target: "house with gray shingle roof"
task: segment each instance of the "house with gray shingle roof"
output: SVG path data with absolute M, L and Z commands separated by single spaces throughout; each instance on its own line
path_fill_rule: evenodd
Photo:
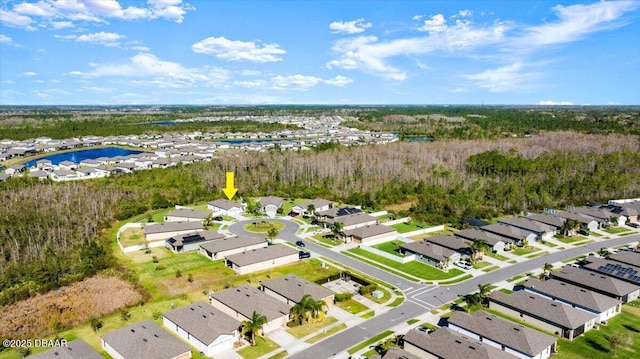
M 392 227 L 378 224 L 374 224 L 346 230 L 343 231 L 347 242 L 365 243 L 369 245 L 376 244 L 384 241 L 388 241 L 397 238 L 398 232 Z
M 276 216 L 278 209 L 282 207 L 283 198 L 274 196 L 266 196 L 259 199 L 258 202 L 260 204 L 262 212 L 264 212 L 268 217 L 273 218 Z
M 384 355 L 385 356 L 375 355 L 371 356 L 370 359 L 420 359 L 422 358 L 418 356 L 410 353 L 403 349 L 395 347 L 390 347 L 387 351 Z
M 517 217 L 510 217 L 499 220 L 498 223 L 503 224 L 517 228 L 526 231 L 532 232 L 543 241 L 548 241 L 546 240 L 552 239 L 557 230 L 555 227 L 542 223 L 527 218 Z
M 184 222 L 203 222 L 211 215 L 211 211 L 203 211 L 187 208 L 178 208 L 166 214 L 164 218 L 164 222 L 175 222 L 179 221 Z
M 279 300 L 253 287 L 246 285 L 242 285 L 237 287 L 231 288 L 210 294 L 210 304 L 230 316 L 242 322 L 251 319 L 254 311 L 259 314 L 264 315 L 269 322 L 262 327 L 266 334 L 287 324 L 289 318 L 290 306 Z
M 173 332 L 186 341 L 191 345 L 207 356 L 212 357 L 216 354 L 226 350 L 233 349 L 234 342 L 240 339 L 239 333 L 240 321 L 228 315 L 207 303 L 203 302 L 196 302 L 196 303 L 165 313 L 163 317 L 163 324 L 167 330 Z
M 583 333 L 591 329 L 595 324 L 597 319 L 597 315 L 559 303 L 547 298 L 531 293 L 524 291 L 518 291 L 509 295 L 503 293 L 498 291 L 494 291 L 489 298 L 491 308 L 512 317 L 517 318 L 556 335 L 572 340 Z
M 314 215 L 311 213 L 307 213 L 309 205 L 313 205 L 315 212 L 327 211 L 333 208 L 333 202 L 328 200 L 320 199 L 322 198 L 317 198 L 292 207 L 292 212 L 299 214 L 303 214 Z
M 592 271 L 584 270 L 568 266 L 566 266 L 561 269 L 551 272 L 549 277 L 571 284 L 620 300 L 623 304 L 634 300 L 640 297 L 640 286 L 630 283 L 599 273 Z
M 200 232 L 177 235 L 170 238 L 165 241 L 165 247 L 175 253 L 180 253 L 190 251 L 199 250 L 201 245 L 206 243 L 206 242 L 225 238 L 225 236 L 215 230 L 205 230 Z
M 476 240 L 484 240 L 490 247 L 492 251 L 496 253 L 500 253 L 504 251 L 506 244 L 511 242 L 505 239 L 505 238 L 498 235 L 475 228 L 471 228 L 456 232 L 453 236 L 459 237 L 472 242 Z
M 299 251 L 292 248 L 286 245 L 281 245 L 278 244 L 269 246 L 245 251 L 238 253 L 225 256 L 227 266 L 234 270 L 239 275 L 245 274 L 268 269 L 287 264 L 293 263 L 299 260 Z
M 103 356 L 86 343 L 83 339 L 76 339 L 67 343 L 63 346 L 55 347 L 40 353 L 30 356 L 31 359 L 103 359 Z
M 244 210 L 245 205 L 224 199 L 218 199 L 207 203 L 207 207 L 216 214 L 229 216 L 234 217 L 242 213 Z
M 636 267 L 640 267 L 640 253 L 636 252 L 628 251 L 623 251 L 618 253 L 609 255 L 608 259 L 624 264 L 631 265 Z
M 410 255 L 414 255 L 416 260 L 440 269 L 447 269 L 454 263 L 460 260 L 461 257 L 459 253 L 450 249 L 425 241 L 408 242 L 401 245 L 400 250 L 405 256 Z
M 473 241 L 466 240 L 460 237 L 456 237 L 451 235 L 436 235 L 428 237 L 423 240 L 430 243 L 436 244 L 443 247 L 448 248 L 457 252 L 464 256 L 470 256 L 471 254 L 470 246 Z
M 557 338 L 530 328 L 501 318 L 483 311 L 479 311 L 469 314 L 462 312 L 455 312 L 448 320 L 448 328 L 492 346 L 522 358 L 539 359 L 544 359 L 549 357 L 556 352 Z
M 636 267 L 631 265 L 601 258 L 596 258 L 595 256 L 591 256 L 586 260 L 590 263 L 583 265 L 583 268 L 622 280 L 636 285 L 640 285 L 640 267 Z
M 268 246 L 268 242 L 264 238 L 243 236 L 236 236 L 232 237 L 227 237 L 200 244 L 199 252 L 213 260 L 224 258 L 229 255 L 245 252 L 260 248 L 265 248 Z
M 184 359 L 191 358 L 191 348 L 186 344 L 167 332 L 150 320 L 147 320 L 110 332 L 101 336 L 103 349 L 114 358 L 131 359 Z
M 365 213 L 361 212 L 337 217 L 326 219 L 328 220 L 323 221 L 329 225 L 332 225 L 337 222 L 343 224 L 343 231 L 371 225 L 377 224 L 377 218 Z
M 193 234 L 205 230 L 201 222 L 166 222 L 164 223 L 159 223 L 147 224 L 144 228 L 145 239 L 148 241 L 165 240 L 174 236 L 186 234 Z
M 598 315 L 598 321 L 601 322 L 605 321 L 620 313 L 622 305 L 621 301 L 574 285 L 557 280 L 552 279 L 541 281 L 531 277 L 524 285 L 525 290 L 579 309 Z
M 530 231 L 503 224 L 492 224 L 485 226 L 481 227 L 480 230 L 495 234 L 505 238 L 505 241 L 519 246 L 528 245 L 532 245 L 536 240 L 537 235 Z
M 290 305 L 298 304 L 304 295 L 309 295 L 315 300 L 324 300 L 328 307 L 334 304 L 334 292 L 317 284 L 308 281 L 293 274 L 289 274 L 284 276 L 272 279 L 262 283 L 261 289 L 266 293 Z
M 472 359 L 515 359 L 519 357 L 501 350 L 468 336 L 457 332 L 446 327 L 442 327 L 429 334 L 416 330 L 409 330 L 403 338 L 404 344 L 404 350 L 421 358 Z

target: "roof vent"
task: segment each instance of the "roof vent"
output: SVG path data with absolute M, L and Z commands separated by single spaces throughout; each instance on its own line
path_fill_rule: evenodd
M 551 306 L 553 307 L 557 307 L 557 305 L 552 303 Z
M 193 311 L 194 311 L 194 308 L 191 307 L 190 310 Z
M 145 342 L 149 341 L 145 338 L 143 338 L 143 341 Z
M 468 347 L 472 350 L 476 350 L 476 348 L 472 346 L 470 346 Z
M 135 333 L 135 330 L 133 329 L 130 330 L 132 331 L 130 332 Z
M 462 344 L 462 342 L 458 340 L 455 340 L 456 343 L 461 344 Z
M 156 334 L 154 334 L 155 339 L 156 338 L 158 338 L 160 337 Z
M 514 330 L 519 332 L 520 330 L 520 329 L 516 327 L 512 329 L 514 329 Z
M 206 319 L 208 317 L 206 315 L 202 315 L 203 319 Z

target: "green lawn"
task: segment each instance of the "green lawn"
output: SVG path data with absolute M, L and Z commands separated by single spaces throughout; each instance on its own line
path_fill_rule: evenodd
M 590 231 L 590 235 L 596 237 L 604 237 L 600 234 L 592 231 L 591 233 Z
M 238 354 L 247 359 L 252 358 L 258 358 L 279 348 L 280 346 L 276 343 L 270 339 L 266 337 L 256 337 L 256 347 L 248 346 L 242 349 L 237 351 Z
M 629 230 L 623 227 L 610 227 L 603 230 L 603 231 L 608 233 L 611 234 L 618 234 L 629 231 Z
M 343 323 L 330 329 L 307 340 L 306 339 L 306 343 L 312 344 L 324 338 L 332 335 L 338 332 L 347 328 L 346 324 Z
M 514 293 L 513 291 L 505 288 L 501 288 L 503 289 L 499 289 L 499 291 L 506 294 L 510 294 Z
M 534 253 L 539 251 L 540 250 L 534 247 L 524 247 L 522 248 L 518 248 L 512 251 L 511 253 L 516 255 L 523 256 Z
M 322 321 L 318 322 L 310 323 L 291 328 L 287 330 L 288 333 L 299 339 L 304 337 L 331 324 L 337 322 L 337 319 L 333 317 L 325 317 Z
M 267 233 L 273 228 L 279 231 L 285 228 L 285 224 L 279 222 L 264 220 L 260 221 L 256 221 L 247 224 L 243 226 L 243 229 L 250 232 L 263 233 Z
M 383 293 L 383 297 L 379 299 L 372 296 L 370 292 L 364 295 L 368 299 L 380 304 L 386 303 L 391 297 L 391 293 L 385 288 L 381 286 L 378 286 L 377 290 L 378 290 Z
M 364 311 L 365 310 L 369 309 L 368 307 L 361 303 L 353 299 L 348 299 L 350 300 L 335 303 L 336 306 L 352 314 L 357 314 Z
M 559 246 L 551 242 L 545 241 L 547 242 L 541 242 L 539 243 L 545 246 L 553 248 Z
M 471 274 L 469 274 L 462 276 L 462 277 L 447 281 L 443 281 L 439 282 L 440 285 L 444 285 L 458 283 L 469 279 L 473 277 Z
M 490 262 L 480 261 L 482 262 L 478 262 L 472 265 L 474 269 L 480 269 L 489 266 L 491 266 L 491 264 Z
M 303 199 L 288 199 L 283 201 L 282 206 L 282 213 L 286 215 L 287 214 L 291 211 L 294 206 L 310 201 L 310 199 L 306 199 L 302 198 Z
M 507 283 L 508 281 L 509 283 L 514 282 L 526 277 L 526 275 L 522 274 L 520 275 L 518 275 L 514 277 L 507 279 Z
M 444 280 L 452 278 L 464 273 L 461 270 L 453 268 L 446 272 L 417 261 L 413 261 L 406 263 L 400 263 L 366 251 L 359 248 L 355 248 L 348 251 L 371 260 L 417 277 L 428 280 Z
M 491 272 L 491 271 L 499 269 L 501 267 L 495 266 L 492 266 L 482 269 L 483 272 Z
M 412 221 L 408 223 L 401 223 L 395 224 L 390 226 L 395 229 L 400 233 L 405 233 L 414 231 L 426 228 L 427 226 L 419 222 Z
M 485 253 L 485 255 L 487 255 L 492 258 L 502 261 L 507 261 L 510 259 L 507 257 L 496 253 L 490 252 L 489 253 Z
M 153 222 L 158 223 L 163 223 L 164 221 L 164 217 L 166 214 L 175 210 L 175 208 L 171 208 L 163 210 L 152 215 L 151 216 Z
M 368 319 L 375 316 L 375 311 L 371 310 L 361 315 L 360 317 L 364 319 Z
M 341 240 L 336 240 L 324 236 L 328 234 L 317 234 L 310 237 L 317 241 L 330 246 L 335 246 L 339 245 L 343 243 Z
M 378 244 L 372 247 L 383 251 L 400 257 L 403 255 L 399 254 L 399 249 L 402 244 L 404 244 L 404 242 L 397 240 L 395 240 L 391 241 Z
M 397 297 L 393 302 L 388 305 L 390 307 L 396 307 L 403 303 L 405 298 L 403 297 Z
M 525 258 L 534 258 L 545 255 L 549 254 L 549 252 L 547 251 L 541 251 L 543 252 L 538 252 L 525 256 Z
M 632 313 L 634 308 L 629 308 L 625 305 L 623 308 L 624 312 L 609 320 L 607 326 L 600 326 L 599 330 L 592 330 L 572 341 L 561 339 L 558 345 L 559 347 L 558 354 L 553 357 L 560 359 L 576 359 L 580 358 L 599 359 L 619 358 L 624 359 L 637 359 L 640 352 L 640 313 Z M 618 350 L 617 355 L 614 356 L 610 346 L 604 336 L 608 334 L 615 334 L 613 335 L 628 334 L 631 338 L 631 344 L 626 348 L 622 348 Z
M 409 325 L 411 325 L 419 321 L 419 319 L 414 318 L 407 321 L 408 326 Z
M 372 344 L 377 342 L 382 339 L 394 333 L 394 332 L 390 330 L 385 330 L 387 331 L 382 332 L 371 338 L 347 350 L 348 354 L 353 354 L 364 348 L 365 348 Z

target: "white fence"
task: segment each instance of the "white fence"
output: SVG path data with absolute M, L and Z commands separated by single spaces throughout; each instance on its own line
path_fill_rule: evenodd
M 380 211 L 378 212 L 370 213 L 371 216 L 378 217 L 383 216 L 388 214 L 388 212 L 386 211 Z
M 445 225 L 438 225 L 440 226 L 436 226 L 422 229 L 410 232 L 404 233 L 403 232 L 403 236 L 409 237 L 412 236 L 429 233 L 440 231 L 445 229 Z
M 116 235 L 117 242 L 121 250 L 125 253 L 133 252 L 134 251 L 141 250 L 145 248 L 145 244 L 150 248 L 155 247 L 159 247 L 164 246 L 164 241 L 147 242 L 147 243 L 143 244 L 124 247 L 120 241 L 121 233 L 125 230 L 129 228 L 144 228 L 146 224 L 144 223 L 127 223 L 119 228 Z
M 405 217 L 403 218 L 402 218 L 382 223 L 380 224 L 384 225 L 389 226 L 402 223 L 407 223 L 411 221 L 411 218 L 409 217 Z
M 360 248 L 366 251 L 383 257 L 401 263 L 406 263 L 415 260 L 415 255 L 410 255 L 402 257 L 394 255 L 390 253 L 371 247 L 363 245 L 361 245 Z

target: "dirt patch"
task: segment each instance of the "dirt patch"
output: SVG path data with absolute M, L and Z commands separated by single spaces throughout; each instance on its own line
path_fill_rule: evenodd
M 123 230 L 120 236 L 120 242 L 124 247 L 141 244 L 145 242 L 144 228 L 128 228 Z
M 411 207 L 417 203 L 418 203 L 418 200 L 412 200 L 410 201 L 404 202 L 396 204 L 385 205 L 384 208 L 385 210 L 395 212 L 404 211 L 408 211 Z
M 2 308 L 0 316 L 0 337 L 9 338 L 39 338 L 52 333 L 57 329 L 68 327 L 72 327 L 85 322 L 92 316 L 100 317 L 113 312 L 128 305 L 135 305 L 142 299 L 142 295 L 136 291 L 133 285 L 118 278 L 99 275 L 72 285 L 7 306 Z

